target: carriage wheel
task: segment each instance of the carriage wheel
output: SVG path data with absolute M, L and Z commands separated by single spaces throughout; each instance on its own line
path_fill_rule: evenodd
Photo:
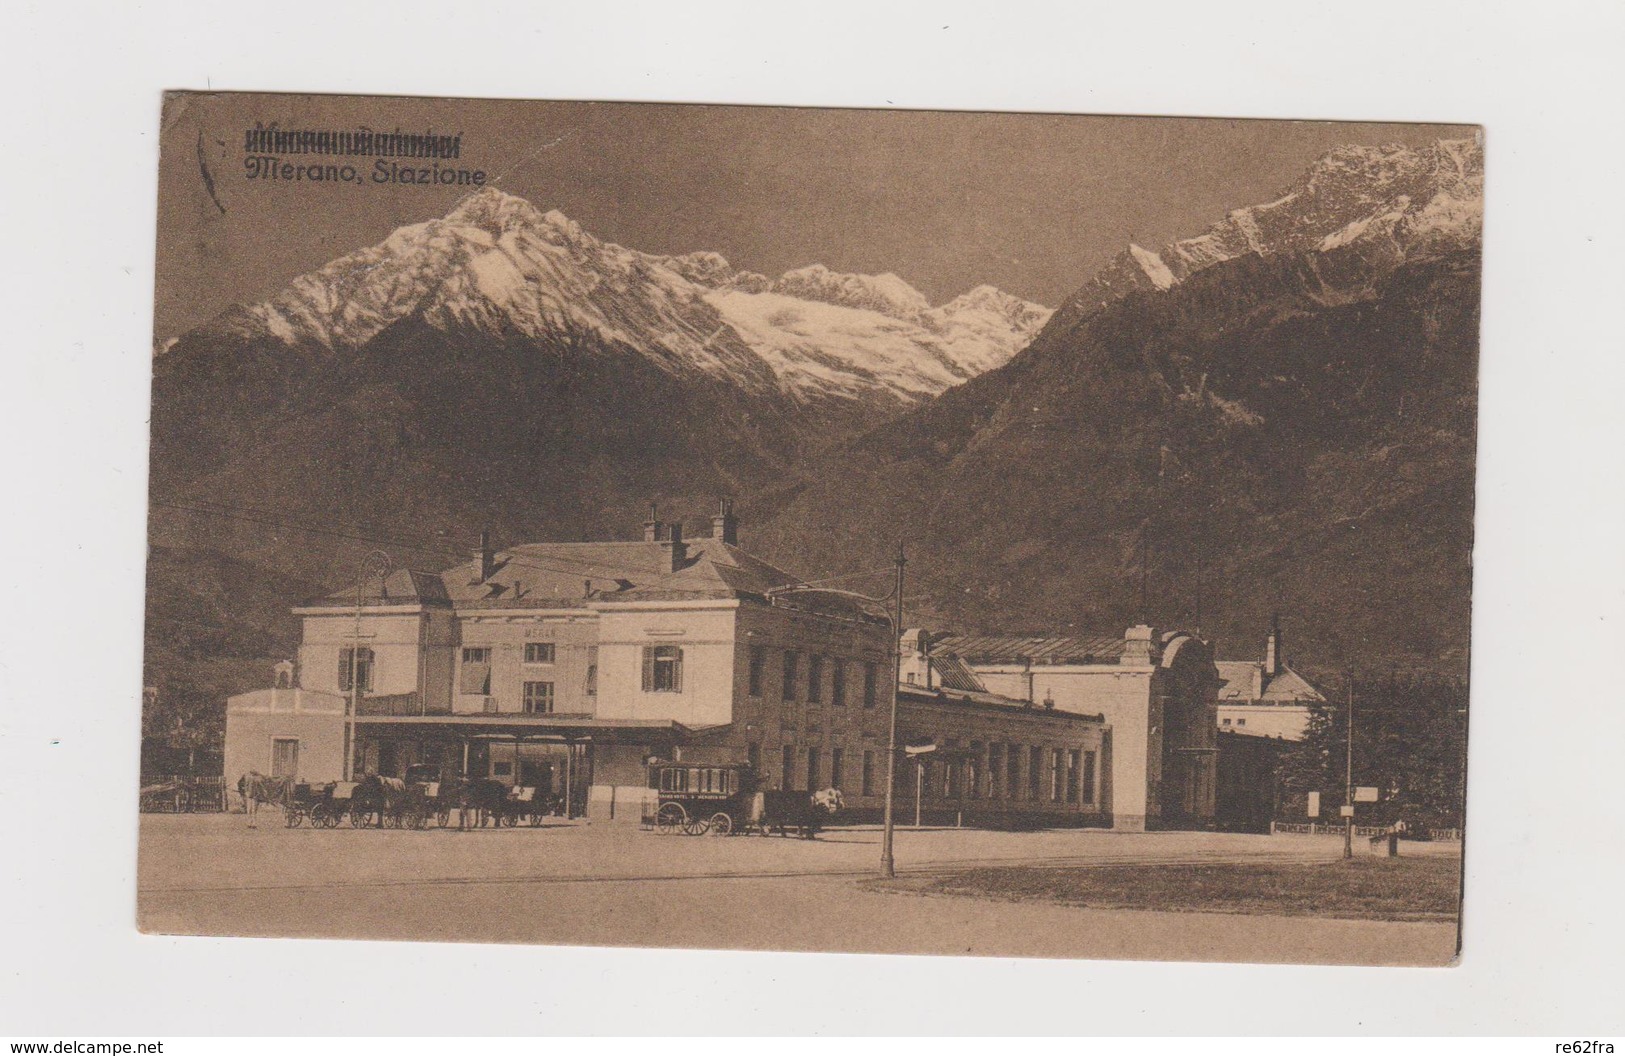
M 442 808 L 437 810 L 435 815 L 437 826 L 441 828 L 445 828 L 449 826 L 451 815 L 450 809 L 446 808 Z
M 656 816 L 656 832 L 664 834 L 671 834 L 686 827 L 689 819 L 685 810 L 679 803 L 668 803 L 660 806 Z
M 693 836 L 705 835 L 709 830 L 710 826 L 709 819 L 701 816 L 690 819 L 684 827 L 685 834 Z
M 322 820 L 323 828 L 332 829 L 337 827 L 340 821 L 340 817 L 339 813 L 331 808 L 327 808 L 323 813 Z
M 327 810 L 323 804 L 318 803 L 310 810 L 310 819 L 313 828 L 324 828 Z
M 411 829 L 421 831 L 426 827 L 428 818 L 427 812 L 421 809 L 410 811 L 407 817 L 407 823 Z
M 733 830 L 733 822 L 731 816 L 723 811 L 712 815 L 709 822 L 711 835 L 724 836 L 730 835 Z
M 392 811 L 382 814 L 381 818 L 383 827 L 391 829 L 398 829 L 402 827 L 402 819 L 400 813 Z
M 362 828 L 367 824 L 368 820 L 367 813 L 353 808 L 349 812 L 349 820 L 352 827 L 357 828 Z
M 543 825 L 544 814 L 539 811 L 532 811 L 528 817 L 528 824 L 532 827 L 539 827 Z

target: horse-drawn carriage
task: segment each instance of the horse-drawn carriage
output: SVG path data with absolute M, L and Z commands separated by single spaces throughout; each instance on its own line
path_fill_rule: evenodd
M 537 786 L 516 786 L 509 790 L 495 819 L 497 826 L 515 827 L 522 821 L 533 827 L 542 825 L 545 818 L 559 813 L 563 801 L 547 789 Z
M 407 799 L 412 803 L 413 818 L 420 810 L 423 822 L 409 827 L 423 828 L 431 816 L 441 828 L 451 826 L 454 814 L 459 828 L 482 827 L 487 824 L 516 824 L 521 812 L 509 809 L 509 788 L 501 782 L 489 779 L 471 779 L 444 772 L 434 764 L 415 764 L 408 767 L 403 782 Z
M 282 801 L 285 823 L 290 828 L 299 827 L 309 820 L 313 828 L 321 826 L 314 812 L 316 804 L 325 796 L 327 785 L 312 785 L 307 782 L 291 783 Z
M 330 782 L 322 784 L 295 781 L 289 778 L 268 778 L 251 772 L 240 780 L 238 788 L 246 811 L 253 816 L 258 805 L 269 803 L 281 807 L 287 828 L 296 828 L 308 822 L 312 828 L 335 828 L 348 816 L 356 826 L 361 823 L 351 809 L 357 782 Z
M 747 764 L 699 765 L 680 763 L 652 763 L 649 786 L 658 793 L 645 803 L 645 825 L 662 834 L 715 835 L 755 832 L 761 835 L 795 833 L 804 838 L 813 839 L 826 820 L 841 808 L 841 793 L 833 788 L 815 792 L 761 789 L 757 772 Z
M 398 778 L 369 775 L 357 783 L 350 796 L 349 821 L 355 828 L 372 827 L 399 829 L 424 829 L 432 812 L 424 789 Z
M 335 828 L 349 816 L 353 825 L 357 824 L 351 814 L 353 795 L 358 782 L 327 782 L 317 794 L 313 787 L 313 801 L 309 809 L 309 818 L 313 828 Z

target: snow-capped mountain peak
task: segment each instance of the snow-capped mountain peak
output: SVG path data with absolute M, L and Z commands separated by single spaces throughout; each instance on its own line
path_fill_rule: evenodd
M 488 187 L 462 200 L 443 217 L 397 229 L 376 245 L 351 253 L 295 280 L 275 296 L 236 312 L 220 324 L 247 336 L 268 335 L 294 347 L 341 353 L 360 348 L 386 329 L 410 317 L 447 334 L 532 342 L 542 352 L 568 349 L 642 355 L 670 374 L 701 374 L 757 392 L 774 392 L 798 402 L 835 400 L 895 407 L 911 404 L 1005 362 L 1040 330 L 1050 310 L 985 286 L 934 309 L 922 293 L 895 274 L 844 274 L 819 264 L 793 270 L 775 279 L 737 269 L 714 251 L 655 256 L 602 241 L 558 210 L 544 211 L 522 198 Z
M 788 271 L 772 284 L 773 292 L 799 298 L 846 307 L 875 311 L 895 318 L 908 320 L 931 307 L 923 294 L 898 276 L 889 272 L 878 275 L 836 273 L 820 263 Z
M 497 237 L 510 228 L 535 227 L 550 223 L 567 222 L 567 218 L 556 211 L 544 213 L 527 200 L 492 187 L 487 187 L 464 198 L 443 218 L 446 223 L 480 228 Z
M 1165 291 L 1205 268 L 1248 254 L 1349 251 L 1393 264 L 1474 244 L 1480 236 L 1484 167 L 1482 144 L 1474 140 L 1442 140 L 1422 147 L 1345 145 L 1326 152 L 1274 201 L 1233 210 L 1202 234 L 1174 242 L 1154 251 L 1132 244 L 1080 290 L 1063 309 L 1069 321 L 1132 290 Z

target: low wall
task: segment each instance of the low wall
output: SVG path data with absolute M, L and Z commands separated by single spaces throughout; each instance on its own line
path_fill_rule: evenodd
M 1345 826 L 1342 822 L 1300 823 L 1271 822 L 1271 834 L 1344 835 Z M 1460 842 L 1463 832 L 1459 828 L 1408 830 L 1401 838 L 1412 839 L 1423 839 L 1436 842 Z M 1355 825 L 1354 836 L 1363 837 L 1386 835 L 1389 831 L 1388 826 L 1369 826 Z

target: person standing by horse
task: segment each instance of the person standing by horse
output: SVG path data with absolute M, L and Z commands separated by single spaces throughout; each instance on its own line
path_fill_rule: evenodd
M 256 783 L 261 776 L 254 772 L 250 772 L 241 775 L 237 788 L 247 820 L 247 827 L 253 829 L 257 827 L 255 819 L 257 814 L 258 803 Z

